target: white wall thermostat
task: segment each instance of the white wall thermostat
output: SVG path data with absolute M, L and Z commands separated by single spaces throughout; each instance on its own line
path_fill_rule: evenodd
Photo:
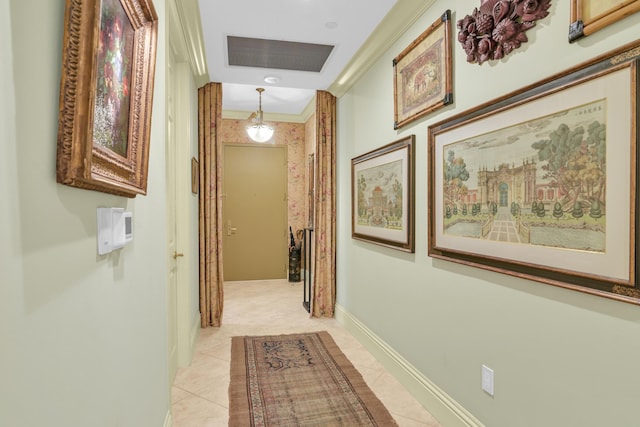
M 97 227 L 98 249 L 98 254 L 101 255 L 107 254 L 116 249 L 122 248 L 127 243 L 133 240 L 132 213 L 126 211 L 122 208 L 97 208 Z

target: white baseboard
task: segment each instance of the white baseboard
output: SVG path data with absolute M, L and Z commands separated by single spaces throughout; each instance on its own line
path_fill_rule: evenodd
M 171 411 L 169 410 L 166 415 L 164 425 L 163 423 L 163 427 L 172 427 L 172 418 Z
M 364 345 L 375 358 L 413 395 L 415 399 L 445 427 L 483 427 L 483 424 L 447 394 L 415 368 L 398 353 L 340 305 L 336 305 L 335 317 L 360 343 Z
M 189 364 L 193 358 L 195 351 L 196 344 L 201 330 L 201 320 L 200 315 L 201 314 L 197 313 L 193 320 L 191 327 L 190 336 L 190 351 Z

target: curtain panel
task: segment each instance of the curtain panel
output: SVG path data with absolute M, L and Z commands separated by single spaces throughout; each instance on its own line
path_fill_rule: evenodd
M 336 98 L 327 91 L 316 91 L 316 180 L 315 207 L 315 249 L 313 293 L 311 304 L 311 317 L 333 317 L 334 313 L 336 294 L 336 227 L 335 223 L 336 205 L 336 159 L 335 155 L 336 147 Z
M 199 165 L 199 253 L 200 258 L 199 273 L 201 327 L 219 327 L 222 321 L 223 301 L 222 228 L 222 210 L 220 156 L 220 148 L 219 135 L 222 122 L 222 85 L 218 83 L 210 83 L 198 89 Z

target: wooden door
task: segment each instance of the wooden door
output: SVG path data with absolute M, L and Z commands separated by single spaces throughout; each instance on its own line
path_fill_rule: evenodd
M 287 193 L 287 155 L 285 146 L 244 144 L 223 144 L 223 264 L 225 281 L 280 279 L 287 277 L 288 256 Z

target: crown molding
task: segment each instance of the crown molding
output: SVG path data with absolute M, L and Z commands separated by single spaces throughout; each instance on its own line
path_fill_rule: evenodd
M 300 114 L 300 117 L 303 123 L 305 123 L 311 118 L 314 113 L 315 115 L 316 107 L 316 96 L 314 95 L 309 102 L 305 108 Z
M 170 38 L 173 47 L 180 56 L 182 60 L 189 63 L 196 82 L 196 86 L 200 87 L 210 82 L 209 72 L 206 61 L 203 32 L 202 31 L 198 0 L 167 0 L 171 9 L 170 28 L 172 32 Z
M 431 7 L 435 0 L 398 0 L 389 12 L 353 57 L 328 90 L 336 97 L 342 97 L 365 73 L 422 15 L 427 9 Z
M 303 114 L 292 114 L 272 113 L 264 112 L 263 110 L 263 122 L 274 122 L 297 123 L 305 123 L 306 121 L 304 118 Z M 222 110 L 222 119 L 243 120 L 248 120 L 249 116 L 253 113 L 253 111 L 231 110 Z
M 340 97 L 346 93 L 387 50 L 421 17 L 424 12 L 432 6 L 435 0 L 399 0 L 372 33 L 328 89 L 335 97 Z M 184 61 L 189 62 L 198 88 L 210 82 L 209 72 L 207 67 L 198 0 L 167 0 L 173 13 L 171 27 L 172 33 L 170 39 L 173 48 L 182 54 Z M 315 111 L 315 96 L 300 115 L 272 114 L 265 113 L 265 117 L 276 117 L 269 120 L 278 121 L 287 121 L 299 123 L 307 121 Z M 228 111 L 222 114 L 224 118 L 242 119 L 247 117 L 252 112 Z M 180 40 L 173 40 L 174 36 Z

